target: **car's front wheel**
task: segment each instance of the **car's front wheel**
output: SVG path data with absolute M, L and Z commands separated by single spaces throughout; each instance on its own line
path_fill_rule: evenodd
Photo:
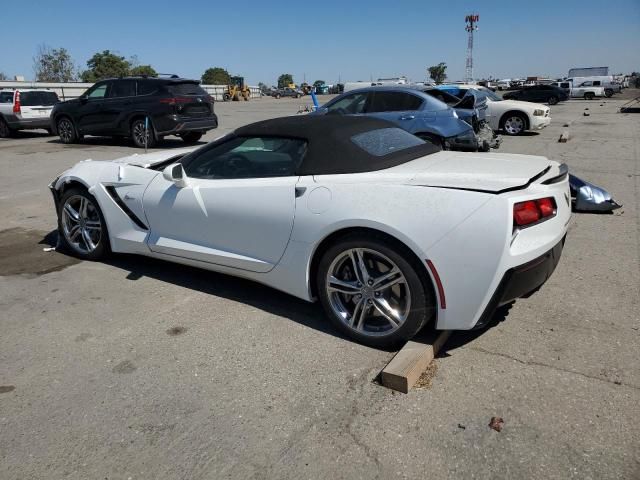
M 512 113 L 514 114 L 509 114 L 502 119 L 502 128 L 506 134 L 512 136 L 519 135 L 526 130 L 526 119 L 524 115 L 519 113 Z
M 60 139 L 63 143 L 68 144 L 76 143 L 79 139 L 77 131 L 74 124 L 68 117 L 63 117 L 58 120 L 56 126 L 58 134 Z
M 63 245 L 77 257 L 87 260 L 97 260 L 104 256 L 109 250 L 107 229 L 105 220 L 95 198 L 85 190 L 73 188 L 64 193 L 60 201 L 58 224 L 59 233 Z
M 189 133 L 182 134 L 181 137 L 184 142 L 188 144 L 193 144 L 197 142 L 202 138 L 203 134 L 200 132 L 187 132 Z
M 412 338 L 432 317 L 435 311 L 435 302 L 430 285 L 426 285 L 418 273 L 419 265 L 400 247 L 380 236 L 372 235 L 352 234 L 344 237 L 331 246 L 324 254 L 318 266 L 316 282 L 319 298 L 332 323 L 342 332 L 359 342 L 374 347 L 393 347 Z

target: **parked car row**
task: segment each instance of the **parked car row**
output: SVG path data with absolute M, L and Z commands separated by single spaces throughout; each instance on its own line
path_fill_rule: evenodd
M 206 131 L 216 128 L 218 124 L 213 98 L 200 86 L 198 81 L 180 78 L 125 77 L 105 80 L 96 83 L 77 99 L 61 102 L 54 92 L 43 90 L 13 91 L 3 90 L 0 94 L 0 137 L 7 137 L 17 130 L 42 128 L 58 135 L 63 143 L 75 143 L 81 141 L 84 135 L 112 136 L 117 138 L 129 137 L 137 147 L 151 146 L 166 136 L 173 135 L 180 137 L 188 144 L 196 143 Z

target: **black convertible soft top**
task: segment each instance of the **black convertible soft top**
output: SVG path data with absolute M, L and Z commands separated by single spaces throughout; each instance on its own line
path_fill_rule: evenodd
M 267 136 L 304 139 L 307 143 L 307 150 L 296 174 L 301 175 L 312 175 L 358 173 L 386 169 L 440 151 L 440 147 L 413 137 L 408 148 L 400 146 L 396 149 L 390 148 L 376 155 L 354 142 L 354 137 L 362 139 L 365 132 L 375 132 L 368 138 L 363 139 L 364 142 L 382 142 L 384 138 L 394 139 L 410 135 L 391 122 L 370 117 L 331 115 L 308 115 L 277 118 L 255 123 L 235 129 L 234 135 L 242 137 L 249 136 Z

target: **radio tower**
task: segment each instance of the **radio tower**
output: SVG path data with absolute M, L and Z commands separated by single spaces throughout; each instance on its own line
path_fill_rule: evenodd
M 474 41 L 473 39 L 474 31 L 478 30 L 477 24 L 479 20 L 479 15 L 477 14 L 466 15 L 465 20 L 466 25 L 465 29 L 468 33 L 468 41 L 466 63 L 465 78 L 465 82 L 469 83 L 473 81 L 473 45 Z

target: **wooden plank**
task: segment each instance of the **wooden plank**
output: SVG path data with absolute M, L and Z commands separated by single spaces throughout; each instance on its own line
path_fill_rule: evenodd
M 436 332 L 423 339 L 413 340 L 406 343 L 404 347 L 400 350 L 383 370 L 381 374 L 381 381 L 383 386 L 405 393 L 410 390 L 434 358 L 450 336 L 451 331 L 444 331 L 440 332 Z

